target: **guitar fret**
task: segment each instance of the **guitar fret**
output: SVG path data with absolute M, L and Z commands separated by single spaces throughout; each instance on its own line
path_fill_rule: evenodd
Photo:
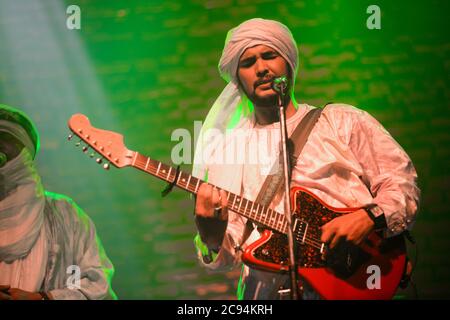
M 197 184 L 195 189 L 195 193 L 197 193 L 198 192 L 198 188 L 200 183 L 200 179 L 197 179 Z
M 277 223 L 276 223 L 278 226 L 278 230 L 283 230 L 283 229 L 282 225 L 280 228 L 280 224 L 283 225 L 283 221 L 281 221 L 281 215 L 277 215 L 277 219 L 276 217 Z
M 151 158 L 147 157 L 146 166 L 145 164 L 144 171 L 147 171 L 148 166 L 150 162 L 150 159 Z
M 278 230 L 283 230 L 283 227 L 281 227 L 280 228 L 279 223 L 283 221 L 283 216 L 279 214 L 276 212 L 274 212 L 274 214 L 272 218 L 272 223 L 277 224 L 278 222 L 278 226 L 276 226 L 280 229 Z
M 156 173 L 156 176 L 158 176 L 162 163 L 160 162 L 159 162 Z
M 257 204 L 257 207 L 255 211 L 256 211 L 255 214 L 255 220 L 257 218 L 259 214 L 260 204 Z
M 268 211 L 265 209 L 268 209 L 264 206 L 261 206 L 260 208 L 259 217 L 261 220 L 262 221 L 266 218 L 266 214 L 263 212 Z
M 238 211 L 240 211 L 240 209 L 242 205 L 242 201 L 240 201 L 240 197 L 237 197 L 237 201 L 240 202 L 239 206 L 237 210 Z
M 170 181 L 170 175 L 173 168 L 171 167 L 170 166 L 166 177 L 167 182 L 168 181 Z
M 263 222 L 267 224 L 270 223 L 269 214 L 269 207 L 266 208 L 266 212 L 263 216 Z
M 132 166 L 134 166 L 138 155 L 138 152 L 135 152 L 134 155 L 132 162 Z
M 190 190 L 189 189 L 189 184 L 192 177 L 192 175 L 189 175 L 189 178 L 186 183 L 186 189 Z
M 279 230 L 279 227 L 278 222 L 279 222 L 277 218 L 277 217 L 273 218 L 272 218 L 271 222 L 270 222 L 273 228 Z
M 246 211 L 249 201 L 248 200 L 245 200 L 246 204 L 244 210 L 244 215 L 248 214 L 247 213 Z
M 235 209 L 234 208 L 234 206 L 236 199 L 237 196 L 233 194 L 233 202 L 231 206 L 231 208 Z
M 252 205 L 250 209 L 250 217 L 252 217 L 253 212 L 253 208 L 255 204 L 256 203 L 252 202 Z
M 274 211 L 272 210 L 267 210 L 266 214 L 267 222 L 266 221 L 267 225 L 268 225 L 272 228 L 276 229 L 276 226 L 275 226 L 273 217 L 271 217 Z
M 182 176 L 182 172 L 180 171 L 178 175 L 178 178 L 176 182 L 177 186 L 179 183 L 179 181 Z

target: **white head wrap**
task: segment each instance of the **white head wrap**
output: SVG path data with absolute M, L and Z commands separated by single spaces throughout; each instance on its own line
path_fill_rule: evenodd
M 45 273 L 46 262 L 46 243 L 44 221 L 45 195 L 41 181 L 34 165 L 33 158 L 36 148 L 25 130 L 17 123 L 0 120 L 0 131 L 7 132 L 21 141 L 25 146 L 22 150 L 14 159 L 10 159 L 0 170 L 0 267 L 0 284 L 8 284 L 12 287 L 17 287 L 23 290 L 34 291 L 39 289 Z
M 220 74 L 228 83 L 211 108 L 203 124 L 196 147 L 194 160 L 193 175 L 199 178 L 203 179 L 205 175 L 206 162 L 210 154 L 204 154 L 208 144 L 214 143 L 210 136 L 206 132 L 217 129 L 213 131 L 224 134 L 227 129 L 236 128 L 248 128 L 253 118 L 253 110 L 249 104 L 248 100 L 238 87 L 237 70 L 240 57 L 246 49 L 258 45 L 265 45 L 270 47 L 277 51 L 288 63 L 292 72 L 291 87 L 293 87 L 298 67 L 298 51 L 296 43 L 291 33 L 287 27 L 276 21 L 257 18 L 245 21 L 237 27 L 232 29 L 228 32 L 223 51 L 219 64 L 219 70 Z
M 0 261 L 12 262 L 17 259 L 25 257 L 30 251 L 37 239 L 39 235 L 44 218 L 43 212 L 45 203 L 44 190 L 41 183 L 40 178 L 35 169 L 30 151 L 25 147 L 20 154 L 12 160 L 6 163 L 0 170 L 2 185 L 2 193 L 7 196 L 0 200 Z

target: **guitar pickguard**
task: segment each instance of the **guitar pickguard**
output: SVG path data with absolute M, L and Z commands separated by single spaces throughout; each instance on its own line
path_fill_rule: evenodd
M 308 235 L 320 239 L 321 232 L 320 229 L 321 226 L 342 214 L 331 210 L 323 205 L 310 195 L 301 191 L 296 195 L 294 208 L 293 221 L 298 220 L 304 221 L 308 224 L 307 229 Z M 268 241 L 257 248 L 253 253 L 255 258 L 272 263 L 284 265 L 288 266 L 288 258 L 289 256 L 287 236 L 277 232 L 273 232 Z M 297 234 L 293 236 L 297 238 L 296 247 L 297 264 L 299 267 L 316 268 L 326 266 L 326 261 L 322 259 L 323 255 L 320 251 L 320 248 L 316 248 L 308 245 L 302 244 L 303 237 L 303 233 Z M 305 230 L 296 230 L 300 232 Z

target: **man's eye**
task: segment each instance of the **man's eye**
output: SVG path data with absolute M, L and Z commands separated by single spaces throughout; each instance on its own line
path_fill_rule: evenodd
M 253 58 L 247 58 L 249 59 L 245 59 L 241 61 L 240 60 L 239 66 L 245 68 L 249 67 L 255 63 L 255 59 Z
M 279 56 L 278 55 L 278 54 L 274 52 L 267 52 L 265 53 L 261 56 L 265 59 L 273 59 Z

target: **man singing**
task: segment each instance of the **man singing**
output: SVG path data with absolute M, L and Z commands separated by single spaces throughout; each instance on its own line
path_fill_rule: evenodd
M 198 233 L 195 239 L 198 255 L 202 265 L 211 270 L 226 270 L 241 265 L 241 252 L 246 246 L 259 238 L 259 231 L 243 217 L 227 208 L 227 192 L 216 189 L 213 185 L 253 201 L 262 193 L 269 193 L 261 188 L 267 176 L 282 174 L 282 170 L 269 171 L 266 159 L 272 164 L 279 162 L 279 134 L 278 96 L 271 84 L 276 77 L 286 76 L 288 80 L 286 107 L 287 129 L 289 136 L 313 106 L 296 103 L 294 96 L 294 87 L 298 64 L 298 51 L 294 38 L 287 27 L 276 21 L 261 19 L 252 19 L 242 23 L 228 33 L 219 66 L 219 73 L 228 83 L 212 107 L 203 125 L 202 132 L 205 136 L 209 129 L 226 134 L 224 139 L 199 139 L 193 171 L 195 177 L 208 180 L 199 189 L 195 205 L 195 216 Z M 417 175 L 410 158 L 380 123 L 366 112 L 349 105 L 341 104 L 331 104 L 326 106 L 310 134 L 301 154 L 292 166 L 291 186 L 301 186 L 330 206 L 348 208 L 363 208 L 334 219 L 322 226 L 321 241 L 333 249 L 341 239 L 359 245 L 374 230 L 380 231 L 385 237 L 392 237 L 412 228 L 418 208 L 420 192 L 416 183 Z M 245 265 L 242 270 L 238 291 L 238 299 L 278 299 L 278 289 L 289 284 L 288 276 L 257 270 Z M 280 188 L 270 202 L 270 208 L 284 214 L 284 189 Z M 305 299 L 321 298 L 306 284 L 302 294 Z M 240 155 L 245 155 L 245 161 L 222 161 Z M 254 156 L 260 161 L 247 161 Z

